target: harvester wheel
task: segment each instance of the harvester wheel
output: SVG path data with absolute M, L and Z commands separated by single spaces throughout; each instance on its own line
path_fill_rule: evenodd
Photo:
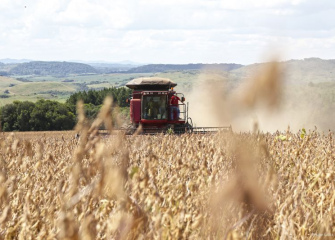
M 189 134 L 193 133 L 193 126 L 191 124 L 187 123 L 185 125 L 185 132 L 187 133 L 191 133 Z

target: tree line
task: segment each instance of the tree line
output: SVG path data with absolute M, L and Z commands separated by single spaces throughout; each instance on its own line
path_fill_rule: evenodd
M 122 107 L 126 107 L 127 105 L 126 100 L 131 94 L 131 89 L 125 88 L 124 87 L 118 88 L 113 87 L 111 88 L 105 88 L 101 90 L 96 90 L 80 91 L 73 94 L 67 99 L 66 103 L 73 105 L 76 105 L 77 101 L 81 100 L 86 104 L 101 105 L 106 97 L 108 96 L 112 96 L 114 101 L 118 106 Z
M 100 90 L 93 90 L 77 92 L 70 96 L 64 104 L 56 101 L 40 99 L 36 102 L 22 101 L 15 101 L 12 103 L 4 105 L 0 110 L 1 127 L 3 131 L 41 131 L 64 130 L 69 130 L 73 129 L 77 121 L 76 114 L 76 105 L 77 101 L 82 100 L 84 103 L 84 108 L 86 116 L 89 120 L 93 120 L 97 115 L 106 96 L 112 96 L 114 101 L 114 106 L 127 107 L 126 99 L 128 98 L 131 93 L 131 89 L 121 88 L 107 88 Z

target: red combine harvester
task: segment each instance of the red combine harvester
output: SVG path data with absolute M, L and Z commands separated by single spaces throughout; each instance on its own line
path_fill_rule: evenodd
M 181 93 L 177 93 L 173 88 L 178 85 L 169 79 L 163 78 L 152 77 L 148 78 L 140 78 L 134 79 L 126 84 L 127 87 L 133 90 L 132 95 L 128 100 L 130 103 L 130 118 L 132 125 L 129 132 L 134 132 L 141 124 L 143 133 L 147 134 L 166 133 L 202 133 L 215 132 L 219 130 L 231 130 L 231 127 L 193 127 L 192 119 L 188 115 L 188 103 L 185 105 L 185 96 Z

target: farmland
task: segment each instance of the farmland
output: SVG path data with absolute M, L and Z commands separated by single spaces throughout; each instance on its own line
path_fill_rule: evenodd
M 74 131 L 54 132 L 17 132 L 0 134 L 0 205 L 0 239 L 323 239 L 333 239 L 335 234 L 334 215 L 335 192 L 334 179 L 334 131 L 305 130 L 299 121 L 300 130 L 282 130 L 263 132 L 255 121 L 252 131 L 220 132 L 213 134 L 154 135 L 150 136 L 140 135 L 140 128 L 132 137 L 121 134 L 99 135 L 98 130 L 103 123 L 109 132 L 113 132 L 112 121 L 119 119 L 112 112 L 112 100 L 107 98 L 97 118 L 92 123 L 85 118 L 83 103 L 77 105 L 78 121 Z M 247 114 L 262 107 L 267 116 L 280 107 L 280 103 L 288 95 L 281 95 L 280 67 L 275 62 L 253 79 L 236 94 L 222 98 L 215 83 L 209 90 L 209 94 L 201 98 L 211 100 L 213 114 L 206 114 L 209 118 L 222 121 L 226 117 L 231 119 L 241 116 L 246 119 Z M 332 91 L 327 96 L 318 92 L 329 87 L 332 83 L 314 83 L 303 87 L 314 93 L 303 104 L 316 103 L 328 124 L 332 123 L 328 108 L 320 109 L 322 101 L 332 101 Z M 297 98 L 304 96 L 304 91 L 299 92 L 297 87 Z M 203 119 L 204 111 L 198 111 Z M 80 137 L 75 137 L 75 133 L 80 133 Z
M 95 127 L 105 119 L 99 119 L 89 127 L 81 117 L 75 131 L 81 131 L 81 137 L 76 140 L 74 131 L 60 132 L 2 133 L 0 137 L 1 169 L 1 198 L 0 235 L 2 239 L 139 239 L 222 239 L 226 238 L 233 239 L 301 239 L 330 238 L 335 235 L 334 220 L 334 133 L 321 134 L 316 131 L 284 132 L 274 134 L 257 132 L 253 133 L 240 133 L 224 132 L 213 135 L 188 135 L 126 136 L 122 135 L 102 136 L 96 135 Z

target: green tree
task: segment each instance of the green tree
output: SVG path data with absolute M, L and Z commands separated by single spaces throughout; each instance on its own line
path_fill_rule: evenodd
M 89 90 L 88 92 L 84 91 L 77 92 L 71 95 L 66 102 L 68 104 L 72 105 L 76 105 L 77 101 L 82 100 L 85 104 L 102 105 L 104 100 L 107 96 L 112 96 L 115 105 L 117 105 L 121 107 L 126 107 L 127 105 L 125 101 L 129 96 L 131 93 L 131 89 L 125 88 L 124 87 L 118 88 L 113 87 L 111 88 L 105 88 L 101 90 Z
M 14 125 L 15 130 L 22 131 L 27 131 L 31 130 L 31 127 L 30 122 L 31 118 L 30 114 L 33 110 L 35 106 L 36 105 L 32 102 L 26 101 L 22 102 L 17 102 L 17 117 L 16 121 Z
M 13 128 L 15 124 L 17 119 L 17 105 L 14 103 L 10 104 L 8 104 L 4 106 L 1 110 L 1 122 L 3 131 L 10 131 L 17 130 Z
M 32 130 L 38 131 L 47 130 L 69 130 L 74 128 L 75 122 L 75 116 L 66 105 L 55 101 L 45 100 L 39 100 L 35 105 L 35 107 L 31 113 L 31 122 Z

